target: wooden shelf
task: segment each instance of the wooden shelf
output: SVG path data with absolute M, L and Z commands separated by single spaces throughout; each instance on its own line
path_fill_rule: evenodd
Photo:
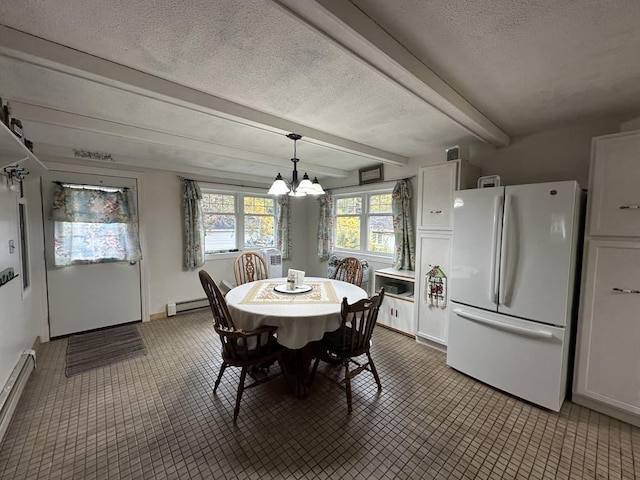
M 23 139 L 19 138 L 10 131 L 4 124 L 0 123 L 0 172 L 7 166 L 15 165 L 25 168 L 31 175 L 38 176 L 47 171 L 47 167 L 39 161 L 37 157 L 23 144 Z
M 408 281 L 412 282 L 415 281 L 415 271 L 405 270 L 399 270 L 392 268 L 385 268 L 381 269 L 375 270 L 375 274 L 381 276 L 398 279 L 399 280 Z

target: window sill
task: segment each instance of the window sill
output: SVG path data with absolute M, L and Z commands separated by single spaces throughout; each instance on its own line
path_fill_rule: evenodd
M 205 254 L 205 261 L 209 261 L 222 260 L 226 259 L 235 258 L 243 252 L 241 251 L 235 251 L 233 252 L 229 252 L 211 253 Z
M 360 259 L 364 259 L 370 262 L 384 263 L 388 263 L 390 266 L 393 262 L 393 254 L 385 255 L 378 255 L 369 253 L 365 253 L 357 251 L 343 250 L 335 250 L 332 252 L 340 257 L 350 256 L 355 257 Z

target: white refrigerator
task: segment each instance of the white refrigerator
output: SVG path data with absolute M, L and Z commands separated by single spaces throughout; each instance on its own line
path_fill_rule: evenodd
M 584 195 L 575 181 L 558 182 L 456 191 L 454 197 L 453 253 L 449 296 L 451 301 L 447 358 L 448 365 L 481 381 L 533 403 L 555 411 L 560 411 L 566 392 L 570 341 L 575 298 L 576 270 Z

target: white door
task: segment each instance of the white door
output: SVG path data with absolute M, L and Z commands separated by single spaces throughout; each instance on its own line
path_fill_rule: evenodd
M 493 311 L 497 311 L 499 261 L 500 251 L 499 246 L 502 224 L 502 206 L 504 187 L 491 188 L 456 191 L 454 197 L 453 252 L 453 266 L 450 277 L 451 300 L 457 302 Z
M 450 339 L 447 351 L 447 364 L 452 367 L 477 379 L 529 401 L 558 412 L 565 397 L 568 360 L 568 334 L 566 329 L 540 324 L 455 304 L 451 308 L 449 329 Z
M 420 185 L 419 190 L 421 194 L 418 205 L 418 229 L 441 230 L 450 230 L 452 223 L 452 211 L 453 193 L 457 186 L 457 162 L 449 162 L 449 163 L 423 167 L 420 169 L 419 178 Z
M 593 146 L 590 189 L 590 219 L 588 227 L 590 235 L 629 236 L 640 236 L 640 189 L 638 189 L 638 180 L 640 176 L 640 163 L 638 159 L 640 155 L 640 132 L 635 132 L 594 139 Z
M 54 262 L 54 234 L 53 223 L 50 219 L 54 182 L 111 187 L 131 188 L 134 192 L 134 200 L 137 205 L 136 179 L 61 172 L 50 172 L 43 179 L 43 197 L 45 245 L 46 253 L 50 336 L 55 337 L 120 324 L 141 320 L 141 283 L 139 263 L 119 262 L 55 267 Z
M 500 273 L 499 312 L 510 315 L 554 325 L 565 326 L 570 315 L 572 306 L 574 273 L 577 241 L 577 214 L 579 206 L 579 188 L 576 182 L 569 181 L 505 187 L 505 191 Z
M 447 233 L 423 233 L 418 235 L 418 263 L 421 274 L 416 277 L 416 289 L 415 296 L 417 315 L 417 335 L 440 344 L 447 345 L 448 327 L 448 298 L 443 302 L 436 304 L 429 301 L 427 287 L 427 276 L 432 266 L 438 265 L 446 276 L 450 277 L 451 253 L 451 235 Z
M 640 323 L 637 318 L 640 307 L 640 242 L 600 241 L 589 240 L 585 275 L 586 281 L 582 296 L 582 308 L 577 345 L 576 393 L 633 413 L 640 416 L 640 362 L 638 358 L 638 340 L 640 336 Z

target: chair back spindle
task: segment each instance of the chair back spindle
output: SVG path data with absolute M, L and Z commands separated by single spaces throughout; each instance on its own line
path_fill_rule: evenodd
M 364 270 L 363 266 L 360 260 L 354 257 L 345 257 L 338 265 L 332 278 L 338 280 L 344 281 L 358 286 L 362 286 Z
M 263 257 L 256 252 L 244 252 L 237 257 L 234 263 L 234 272 L 236 280 L 236 284 L 239 285 L 259 280 L 263 280 L 268 278 L 268 268 L 266 262 Z
M 250 331 L 241 330 L 236 328 L 228 308 L 225 298 L 213 279 L 206 271 L 200 270 L 199 275 L 200 281 L 209 301 L 213 317 L 214 328 L 220 339 L 222 347 L 222 357 L 223 361 L 214 388 L 214 394 L 218 387 L 225 369 L 229 366 L 242 368 L 234 412 L 234 423 L 239 413 L 240 403 L 244 389 L 252 387 L 276 377 L 268 375 L 266 379 L 256 381 L 250 385 L 244 386 L 248 368 L 255 367 L 267 367 L 280 358 L 281 347 L 277 344 L 272 334 L 278 329 L 269 325 Z

